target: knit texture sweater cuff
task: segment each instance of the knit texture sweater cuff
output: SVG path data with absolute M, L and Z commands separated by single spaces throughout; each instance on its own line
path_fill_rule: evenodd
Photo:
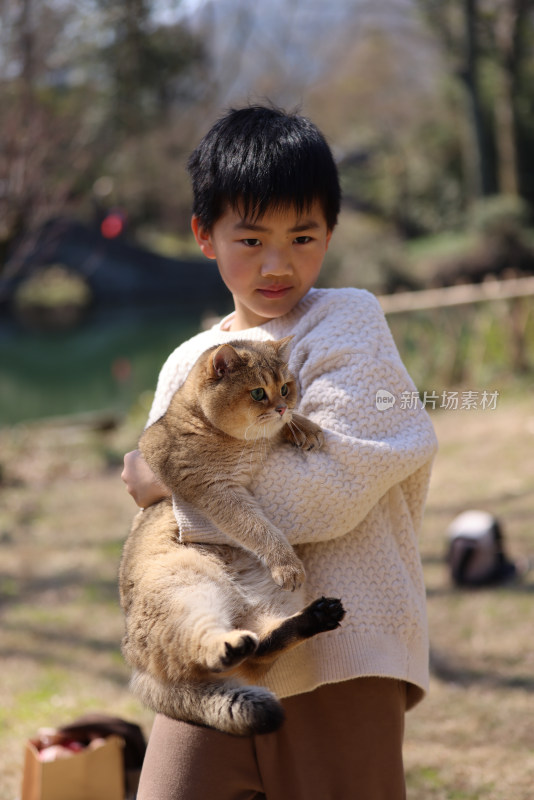
M 179 528 L 179 538 L 180 542 L 191 542 L 203 544 L 234 545 L 235 547 L 236 542 L 219 530 L 214 524 L 192 505 L 184 501 L 173 496 L 173 509 Z

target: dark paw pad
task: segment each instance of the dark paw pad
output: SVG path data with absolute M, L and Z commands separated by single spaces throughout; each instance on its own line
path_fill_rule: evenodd
M 239 663 L 256 651 L 257 643 L 252 636 L 244 635 L 239 641 L 233 644 L 229 642 L 225 642 L 225 654 L 220 661 L 224 668 L 228 668 L 235 664 Z
M 340 600 L 336 598 L 328 598 L 322 597 L 311 604 L 306 610 L 315 623 L 317 631 L 326 631 L 336 629 L 345 615 L 345 611 Z

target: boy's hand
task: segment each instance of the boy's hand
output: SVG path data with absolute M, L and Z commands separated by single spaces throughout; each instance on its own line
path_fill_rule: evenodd
M 145 508 L 170 495 L 170 491 L 160 483 L 142 456 L 139 450 L 128 452 L 124 457 L 124 468 L 122 472 L 121 477 L 126 485 L 128 491 L 138 506 L 142 508 Z

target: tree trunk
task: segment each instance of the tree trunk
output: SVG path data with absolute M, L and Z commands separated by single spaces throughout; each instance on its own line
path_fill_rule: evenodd
M 480 96 L 478 74 L 478 64 L 479 54 L 477 29 L 478 13 L 478 0 L 464 0 L 465 48 L 465 68 L 462 75 L 467 91 L 475 144 L 474 155 L 476 161 L 474 168 L 476 179 L 476 191 L 479 196 L 486 196 L 492 193 L 492 166 L 487 151 L 487 139 L 482 104 Z
M 496 139 L 499 189 L 502 194 L 517 195 L 519 191 L 516 140 L 516 125 L 514 109 L 514 90 L 518 62 L 516 48 L 519 27 L 521 23 L 521 12 L 526 4 L 519 0 L 501 0 L 498 6 L 495 27 L 495 37 L 498 55 L 500 78 L 495 104 Z

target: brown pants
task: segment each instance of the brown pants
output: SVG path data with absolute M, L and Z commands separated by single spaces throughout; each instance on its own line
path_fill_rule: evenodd
M 287 720 L 277 732 L 256 737 L 238 737 L 157 716 L 150 737 L 139 788 L 138 800 L 406 800 L 402 752 L 407 689 L 403 682 L 384 678 L 360 678 L 348 682 L 326 685 L 312 692 L 283 700 Z

